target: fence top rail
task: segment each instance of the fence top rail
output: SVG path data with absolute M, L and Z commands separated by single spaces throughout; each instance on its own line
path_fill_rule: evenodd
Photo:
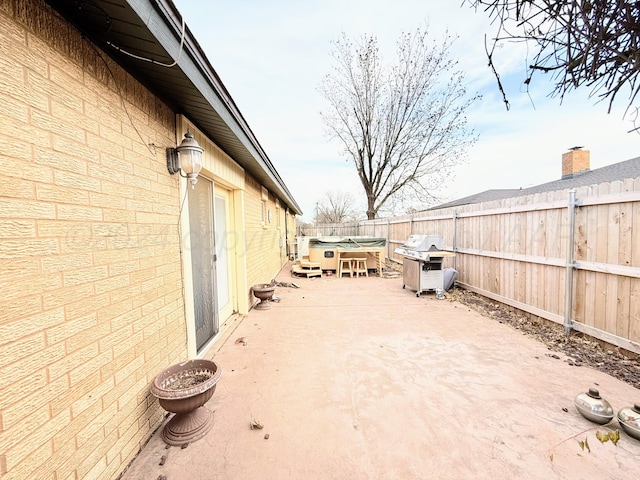
M 530 203 L 498 207 L 484 208 L 482 203 L 463 205 L 457 207 L 447 207 L 444 212 L 436 211 L 429 211 L 407 216 L 391 217 L 383 219 L 364 220 L 339 224 L 321 224 L 311 227 L 323 229 L 332 228 L 336 229 L 386 226 L 407 223 L 425 222 L 455 218 L 501 215 L 507 213 L 516 213 L 541 211 L 567 208 L 568 204 L 569 190 L 566 190 L 566 198 L 551 201 Z M 576 194 L 577 206 L 587 206 L 640 201 L 640 191 L 634 190 L 598 195 L 590 195 L 586 189 L 579 189 Z M 496 201 L 486 202 L 494 204 L 498 201 Z
M 445 219 L 470 217 L 500 215 L 506 213 L 516 213 L 540 211 L 567 208 L 568 204 L 567 198 L 545 202 L 538 202 L 534 204 L 525 204 L 494 208 L 463 211 L 456 209 L 449 213 L 437 215 L 415 216 L 402 218 L 381 222 L 375 220 L 369 221 L 362 221 L 360 225 L 382 225 L 413 222 L 425 222 Z M 617 203 L 622 203 L 640 201 L 640 191 L 626 191 L 608 194 L 591 196 L 576 196 L 579 206 L 601 205 Z

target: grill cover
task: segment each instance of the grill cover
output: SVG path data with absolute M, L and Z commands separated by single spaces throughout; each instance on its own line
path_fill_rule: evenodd
M 436 235 L 410 235 L 406 242 L 394 250 L 394 253 L 402 255 L 411 258 L 424 261 L 428 261 L 433 258 L 448 256 L 452 255 L 451 253 L 442 251 L 443 243 L 443 237 Z
M 410 235 L 406 242 L 400 247 L 406 250 L 411 250 L 419 252 L 430 251 L 440 251 L 443 247 L 443 237 L 438 235 Z

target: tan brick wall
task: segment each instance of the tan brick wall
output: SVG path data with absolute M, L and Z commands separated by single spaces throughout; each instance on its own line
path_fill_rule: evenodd
M 160 370 L 187 357 L 177 225 L 180 199 L 177 179 L 166 172 L 164 147 L 175 144 L 175 114 L 39 0 L 7 0 L 0 3 L 0 277 L 0 473 L 3 479 L 115 478 L 124 469 L 165 414 L 149 393 L 148 385 Z M 272 262 L 265 269 L 277 270 Z

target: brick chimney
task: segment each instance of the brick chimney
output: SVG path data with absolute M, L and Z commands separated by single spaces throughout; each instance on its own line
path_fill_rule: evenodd
M 590 154 L 589 150 L 582 150 L 582 147 L 574 147 L 562 155 L 562 179 L 572 178 L 580 174 L 585 173 L 590 170 Z

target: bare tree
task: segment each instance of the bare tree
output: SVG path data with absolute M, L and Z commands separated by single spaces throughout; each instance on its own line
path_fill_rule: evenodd
M 562 98 L 569 91 L 583 85 L 591 88 L 591 95 L 609 100 L 609 113 L 614 101 L 622 91 L 627 93 L 627 108 L 632 107 L 640 86 L 637 82 L 640 69 L 639 35 L 640 29 L 640 2 L 619 0 L 464 0 L 468 5 L 484 10 L 497 25 L 497 33 L 491 48 L 487 48 L 489 63 L 495 74 L 507 109 L 509 105 L 493 61 L 496 46 L 502 42 L 518 40 L 533 43 L 534 53 L 524 83 L 529 86 L 535 72 L 550 73 L 554 75 L 555 85 L 552 93 Z
M 354 162 L 367 199 L 367 218 L 373 219 L 387 202 L 398 197 L 420 199 L 423 204 L 433 198 L 432 192 L 438 188 L 454 166 L 463 161 L 465 148 L 474 141 L 473 133 L 467 129 L 465 111 L 478 96 L 468 98 L 463 83 L 463 75 L 455 69 L 457 63 L 448 57 L 452 39 L 447 35 L 441 43 L 429 42 L 427 31 L 419 29 L 412 33 L 403 34 L 397 44 L 397 64 L 387 67 L 382 65 L 376 37 L 364 35 L 358 43 L 353 43 L 344 35 L 336 42 L 333 54 L 336 64 L 331 73 L 325 76 L 321 88 L 330 108 L 321 114 L 331 136 L 340 140 L 349 159 Z
M 330 191 L 326 193 L 323 201 L 318 203 L 315 223 L 342 223 L 348 221 L 353 221 L 357 219 L 354 197 L 349 193 L 345 192 Z

